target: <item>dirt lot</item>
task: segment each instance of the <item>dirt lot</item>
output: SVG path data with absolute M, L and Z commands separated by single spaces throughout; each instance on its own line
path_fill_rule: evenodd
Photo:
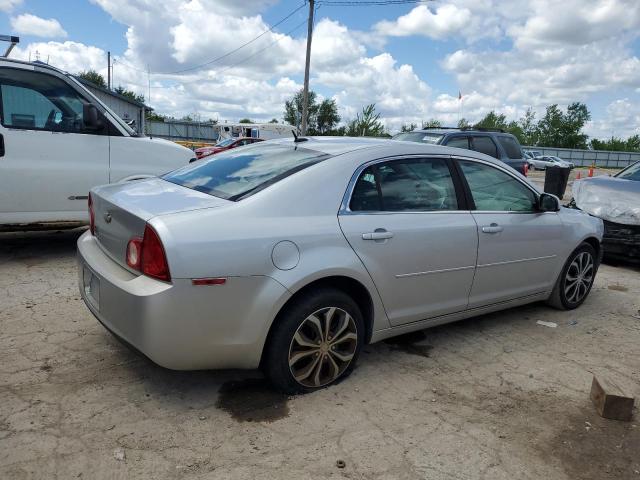
M 122 346 L 96 322 L 78 297 L 76 282 L 75 247 L 78 230 L 61 233 L 0 234 L 0 478 L 87 479 L 117 478 L 296 479 L 340 478 L 361 479 L 640 479 L 640 419 L 637 410 L 633 422 L 608 421 L 596 416 L 588 395 L 593 374 L 610 377 L 640 398 L 640 269 L 602 266 L 592 294 L 579 310 L 567 313 L 536 304 L 432 329 L 391 342 L 368 346 L 352 376 L 341 384 L 311 395 L 287 398 L 270 391 L 258 372 L 174 372 L 163 369 Z M 538 325 L 537 319 L 557 323 L 557 329 Z

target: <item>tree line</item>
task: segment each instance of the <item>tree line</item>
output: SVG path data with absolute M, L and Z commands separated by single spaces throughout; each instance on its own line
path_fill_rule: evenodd
M 108 88 L 107 82 L 105 80 L 103 76 L 94 70 L 90 69 L 90 70 L 81 72 L 76 76 L 82 79 L 88 81 L 101 88 L 106 89 Z M 132 100 L 140 103 L 144 103 L 145 99 L 144 95 L 138 94 L 119 85 L 119 86 L 113 89 L 114 92 L 128 98 Z
M 472 124 L 464 118 L 460 119 L 457 126 L 461 128 L 478 128 L 501 129 L 516 136 L 522 145 L 529 146 L 582 149 L 640 152 L 640 135 L 633 135 L 626 139 L 613 136 L 607 140 L 591 139 L 581 130 L 592 117 L 586 105 L 579 102 L 573 102 L 564 111 L 556 104 L 548 106 L 543 116 L 537 121 L 535 112 L 530 107 L 519 120 L 507 121 L 506 116 L 492 111 L 488 112 L 478 123 Z M 423 128 L 443 126 L 438 120 L 433 119 L 427 122 L 423 122 Z M 402 126 L 402 131 L 410 131 L 418 127 L 414 124 Z

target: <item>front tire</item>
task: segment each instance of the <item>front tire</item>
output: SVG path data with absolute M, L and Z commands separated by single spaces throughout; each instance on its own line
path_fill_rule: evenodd
M 341 291 L 330 288 L 322 288 L 302 295 L 286 308 L 279 317 L 267 344 L 262 366 L 266 375 L 276 388 L 288 394 L 307 393 L 339 382 L 351 373 L 364 342 L 364 321 L 360 310 L 352 298 Z
M 562 310 L 571 310 L 576 308 L 584 302 L 591 290 L 598 267 L 597 256 L 593 247 L 589 244 L 585 242 L 580 245 L 569 257 L 557 281 L 553 291 L 547 302 L 552 307 Z

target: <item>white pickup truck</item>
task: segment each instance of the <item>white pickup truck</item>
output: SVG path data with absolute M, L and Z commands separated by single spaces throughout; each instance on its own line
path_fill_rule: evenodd
M 88 223 L 87 202 L 88 191 L 94 186 L 156 176 L 185 165 L 195 156 L 191 150 L 166 140 L 140 136 L 72 76 L 48 65 L 1 58 L 0 63 L 0 230 L 26 229 L 64 223 Z

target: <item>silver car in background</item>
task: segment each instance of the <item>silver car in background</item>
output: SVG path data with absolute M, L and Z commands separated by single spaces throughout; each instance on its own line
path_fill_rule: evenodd
M 547 167 L 552 166 L 556 166 L 573 169 L 575 166 L 575 164 L 562 159 L 556 156 L 540 156 L 529 159 L 528 162 L 534 169 L 539 170 L 546 170 Z
M 589 294 L 600 260 L 603 222 L 578 210 L 561 208 L 557 198 L 540 192 L 527 179 L 496 159 L 476 152 L 412 142 L 350 138 L 321 137 L 274 140 L 225 152 L 154 179 L 94 188 L 89 195 L 91 227 L 78 241 L 80 293 L 89 309 L 107 329 L 164 367 L 181 370 L 260 367 L 278 388 L 289 393 L 306 392 L 334 383 L 350 373 L 363 345 L 400 334 L 540 300 L 564 310 L 578 307 Z

